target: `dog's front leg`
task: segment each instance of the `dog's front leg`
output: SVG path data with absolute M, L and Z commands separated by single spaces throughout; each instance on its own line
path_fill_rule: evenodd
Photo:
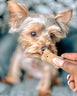
M 12 85 L 16 84 L 20 82 L 20 78 L 21 74 L 20 70 L 21 68 L 20 69 L 21 65 L 20 67 L 21 63 L 22 55 L 18 48 L 17 48 L 12 57 L 10 66 L 9 71 L 6 77 L 3 79 L 2 80 L 3 83 L 12 84 Z
M 52 75 L 51 77 L 52 73 L 51 72 L 51 67 L 49 65 L 45 65 L 47 66 L 44 66 L 44 74 L 42 79 L 37 87 L 37 89 L 39 92 L 39 96 L 50 96 L 50 89 L 51 81 L 52 77 L 51 79 Z

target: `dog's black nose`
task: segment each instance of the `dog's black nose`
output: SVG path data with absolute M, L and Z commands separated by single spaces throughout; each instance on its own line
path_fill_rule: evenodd
M 41 48 L 41 52 L 43 53 L 45 49 L 50 49 L 46 46 L 45 46 Z

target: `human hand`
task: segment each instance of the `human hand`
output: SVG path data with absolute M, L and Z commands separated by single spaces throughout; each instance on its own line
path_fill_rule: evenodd
M 67 58 L 63 60 L 61 59 L 55 58 L 54 57 L 53 62 L 62 69 L 69 73 L 70 73 L 70 74 L 67 79 L 68 79 L 68 84 L 71 90 L 72 89 L 76 94 L 77 92 L 77 53 L 66 53 L 68 54 L 63 54 L 62 57 Z

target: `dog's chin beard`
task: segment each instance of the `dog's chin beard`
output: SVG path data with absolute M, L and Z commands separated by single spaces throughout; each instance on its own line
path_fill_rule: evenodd
M 25 55 L 30 58 L 35 58 L 40 59 L 43 53 L 42 52 L 41 48 L 37 49 L 36 48 L 38 47 L 32 46 L 34 47 L 29 47 L 24 50 Z M 51 49 L 50 50 L 54 55 L 56 53 L 55 50 Z
M 40 59 L 42 54 L 38 52 L 36 53 L 30 53 L 26 52 L 26 56 L 32 58 L 36 58 Z

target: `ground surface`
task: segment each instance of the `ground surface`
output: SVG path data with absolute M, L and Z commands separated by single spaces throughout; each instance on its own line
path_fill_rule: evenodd
M 25 80 L 21 83 L 17 85 L 13 86 L 7 85 L 0 83 L 0 96 L 39 96 L 37 94 L 39 93 L 35 90 L 37 89 L 35 88 L 38 82 L 38 80 L 33 79 L 31 80 Z M 77 96 L 77 94 L 73 93 L 68 87 L 62 86 L 64 87 L 59 86 L 55 86 L 50 90 L 52 90 L 51 95 L 52 96 Z

